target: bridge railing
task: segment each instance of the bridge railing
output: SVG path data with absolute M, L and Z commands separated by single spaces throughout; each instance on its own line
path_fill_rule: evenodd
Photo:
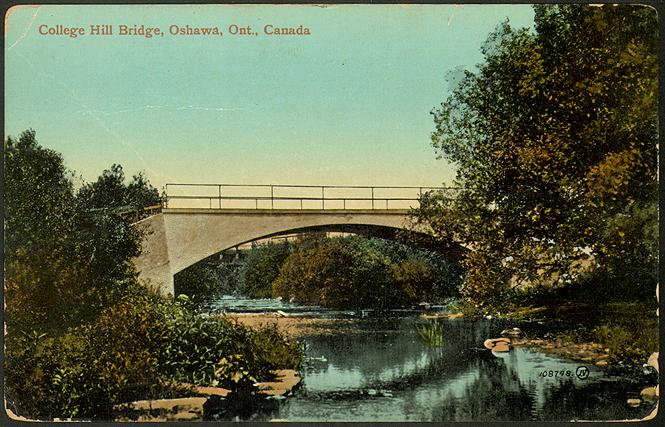
M 318 210 L 333 209 L 351 210 L 356 209 L 406 209 L 417 207 L 420 196 L 426 192 L 449 189 L 444 187 L 386 186 L 343 186 L 327 185 L 321 186 L 299 185 L 221 184 L 188 184 L 170 183 L 165 186 L 166 196 L 164 200 L 164 208 L 248 209 L 297 209 L 301 210 L 314 209 Z

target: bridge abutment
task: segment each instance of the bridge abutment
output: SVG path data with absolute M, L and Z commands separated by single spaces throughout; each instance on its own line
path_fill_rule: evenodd
M 137 257 L 132 260 L 139 274 L 139 279 L 153 290 L 164 295 L 174 295 L 174 281 L 170 266 L 170 261 L 164 216 L 163 214 L 158 214 L 133 224 L 143 234 L 142 243 L 142 253 Z

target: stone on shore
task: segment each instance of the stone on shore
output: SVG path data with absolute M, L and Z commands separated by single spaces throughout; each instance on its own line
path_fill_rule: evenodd
M 116 421 L 138 421 L 142 422 L 161 421 L 177 421 L 199 419 L 203 413 L 203 404 L 207 401 L 207 397 L 188 397 L 186 398 L 147 400 L 137 401 L 121 405 L 120 411 L 122 415 L 116 418 Z
M 658 361 L 659 353 L 657 352 L 653 353 L 652 353 L 648 359 L 647 364 L 655 368 L 658 373 L 659 371 L 659 365 Z
M 627 399 L 627 404 L 631 406 L 632 407 L 636 407 L 640 405 L 641 403 L 641 399 L 634 398 L 631 398 Z
M 640 395 L 643 400 L 647 401 L 654 402 L 658 400 L 658 393 L 656 387 L 646 387 L 641 391 Z
M 522 336 L 522 332 L 519 328 L 515 327 L 512 328 L 503 330 L 501 333 L 502 336 L 518 337 Z
M 218 387 L 214 387 L 198 386 L 192 385 L 191 390 L 195 393 L 200 395 L 211 396 L 218 396 L 223 397 L 227 396 L 230 390 L 224 388 Z
M 202 419 L 204 411 L 203 406 L 211 397 L 224 398 L 231 392 L 226 389 L 218 387 L 207 387 L 188 384 L 180 384 L 183 386 L 188 387 L 191 391 L 205 397 L 191 397 L 171 399 L 148 400 L 136 401 L 115 406 L 118 415 L 114 420 L 121 422 L 129 421 L 152 422 L 177 421 L 190 421 Z M 275 381 L 255 383 L 259 394 L 270 396 L 281 396 L 287 394 L 299 383 L 301 379 L 297 371 L 289 369 L 275 371 L 276 377 Z
M 276 371 L 277 378 L 273 381 L 267 382 L 256 383 L 260 394 L 263 394 L 273 396 L 280 396 L 289 393 L 294 387 L 300 383 L 301 379 L 297 371 L 290 369 L 286 369 L 282 370 Z
M 485 348 L 495 351 L 508 351 L 510 348 L 510 339 L 506 338 L 497 338 L 493 339 L 489 339 L 485 340 L 483 344 Z M 497 349 L 498 346 L 501 349 Z

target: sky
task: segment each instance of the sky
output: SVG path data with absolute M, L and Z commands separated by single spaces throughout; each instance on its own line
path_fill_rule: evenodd
M 116 162 L 122 165 L 128 177 L 142 170 L 156 188 L 172 183 L 438 186 L 452 181 L 455 168 L 437 157 L 429 139 L 434 127 L 430 111 L 445 99 L 450 89 L 446 76 L 460 68 L 472 69 L 483 60 L 479 49 L 489 33 L 507 17 L 514 27 L 533 27 L 533 9 L 527 5 L 342 5 L 334 6 L 214 5 L 140 6 L 15 6 L 5 16 L 5 135 L 16 136 L 31 127 L 41 145 L 61 152 L 68 167 L 89 183 Z M 223 36 L 172 35 L 168 29 L 217 26 Z M 310 36 L 277 36 L 264 33 L 264 26 L 309 28 Z M 159 28 L 164 36 L 119 35 L 120 25 Z M 91 36 L 91 25 L 112 25 L 114 35 Z M 57 35 L 65 28 L 83 28 L 83 36 Z M 231 35 L 232 26 L 251 27 L 251 35 Z

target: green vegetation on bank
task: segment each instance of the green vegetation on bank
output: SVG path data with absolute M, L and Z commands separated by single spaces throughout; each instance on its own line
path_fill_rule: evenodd
M 193 300 L 203 301 L 221 293 L 233 293 L 252 298 L 280 297 L 290 301 L 336 308 L 371 308 L 382 309 L 411 306 L 422 301 L 434 302 L 459 295 L 459 287 L 462 280 L 462 271 L 459 265 L 449 261 L 439 253 L 413 248 L 398 242 L 358 236 L 323 237 L 318 235 L 308 235 L 295 242 L 270 243 L 259 245 L 244 253 L 234 270 L 229 272 L 228 263 L 207 260 L 186 270 L 182 276 L 176 276 L 176 290 L 180 293 L 186 292 Z M 224 280 L 214 279 L 216 272 L 223 268 L 230 273 Z
M 535 5 L 535 30 L 513 28 L 506 22 L 489 35 L 481 49 L 485 60 L 474 70 L 451 76 L 451 90 L 440 107 L 432 111 L 436 128 L 431 141 L 440 156 L 458 167 L 454 186 L 462 190 L 427 193 L 413 214 L 414 229 L 431 230 L 442 241 L 456 241 L 472 249 L 462 262 L 466 270 L 460 307 L 469 315 L 491 314 L 542 320 L 549 324 L 564 325 L 557 336 L 567 341 L 601 343 L 609 348 L 613 360 L 641 361 L 658 348 L 655 288 L 658 264 L 658 199 L 657 166 L 658 110 L 657 17 L 655 9 L 639 5 Z
M 649 304 L 638 302 L 592 302 L 576 299 L 565 301 L 558 299 L 536 305 L 526 305 L 522 302 L 506 305 L 508 317 L 523 320 L 540 321 L 552 326 L 550 336 L 561 341 L 582 344 L 593 342 L 598 343 L 608 349 L 609 361 L 613 363 L 620 362 L 639 366 L 643 364 L 653 352 L 657 352 L 659 347 L 659 335 L 658 316 Z
M 272 285 L 273 295 L 294 301 L 338 308 L 376 308 L 383 309 L 410 306 L 421 301 L 433 302 L 457 295 L 461 277 L 461 271 L 458 266 L 448 261 L 438 253 L 413 249 L 400 243 L 354 236 L 317 240 L 302 244 L 284 260 Z
M 426 194 L 414 215 L 415 226 L 430 229 L 442 240 L 453 240 L 473 249 L 463 261 L 467 273 L 462 292 L 467 303 L 483 312 L 501 311 L 504 302 L 558 298 L 561 302 L 583 295 L 597 303 L 617 301 L 643 301 L 649 311 L 655 308 L 658 251 L 657 158 L 658 115 L 657 16 L 651 7 L 631 5 L 536 5 L 535 9 L 535 30 L 511 28 L 506 22 L 491 33 L 482 49 L 484 59 L 475 72 L 465 71 L 452 82 L 452 92 L 433 114 L 436 127 L 431 139 L 439 155 L 457 166 L 455 186 L 463 189 L 456 192 Z
M 96 182 L 84 185 L 76 191 L 60 154 L 38 145 L 34 131 L 25 131 L 18 139 L 8 138 L 5 143 L 5 356 L 4 360 L 5 396 L 8 407 L 16 414 L 30 418 L 68 418 L 111 419 L 114 404 L 140 399 L 183 395 L 181 383 L 235 387 L 234 377 L 243 372 L 258 380 L 270 379 L 275 368 L 298 368 L 301 352 L 295 344 L 287 341 L 272 327 L 255 330 L 224 320 L 200 316 L 185 297 L 175 302 L 154 294 L 138 283 L 131 258 L 139 253 L 141 236 L 122 216 L 128 210 L 153 205 L 159 201 L 158 192 L 139 174 L 127 186 L 121 166 L 116 165 L 104 172 Z M 224 366 L 233 359 L 233 367 Z

